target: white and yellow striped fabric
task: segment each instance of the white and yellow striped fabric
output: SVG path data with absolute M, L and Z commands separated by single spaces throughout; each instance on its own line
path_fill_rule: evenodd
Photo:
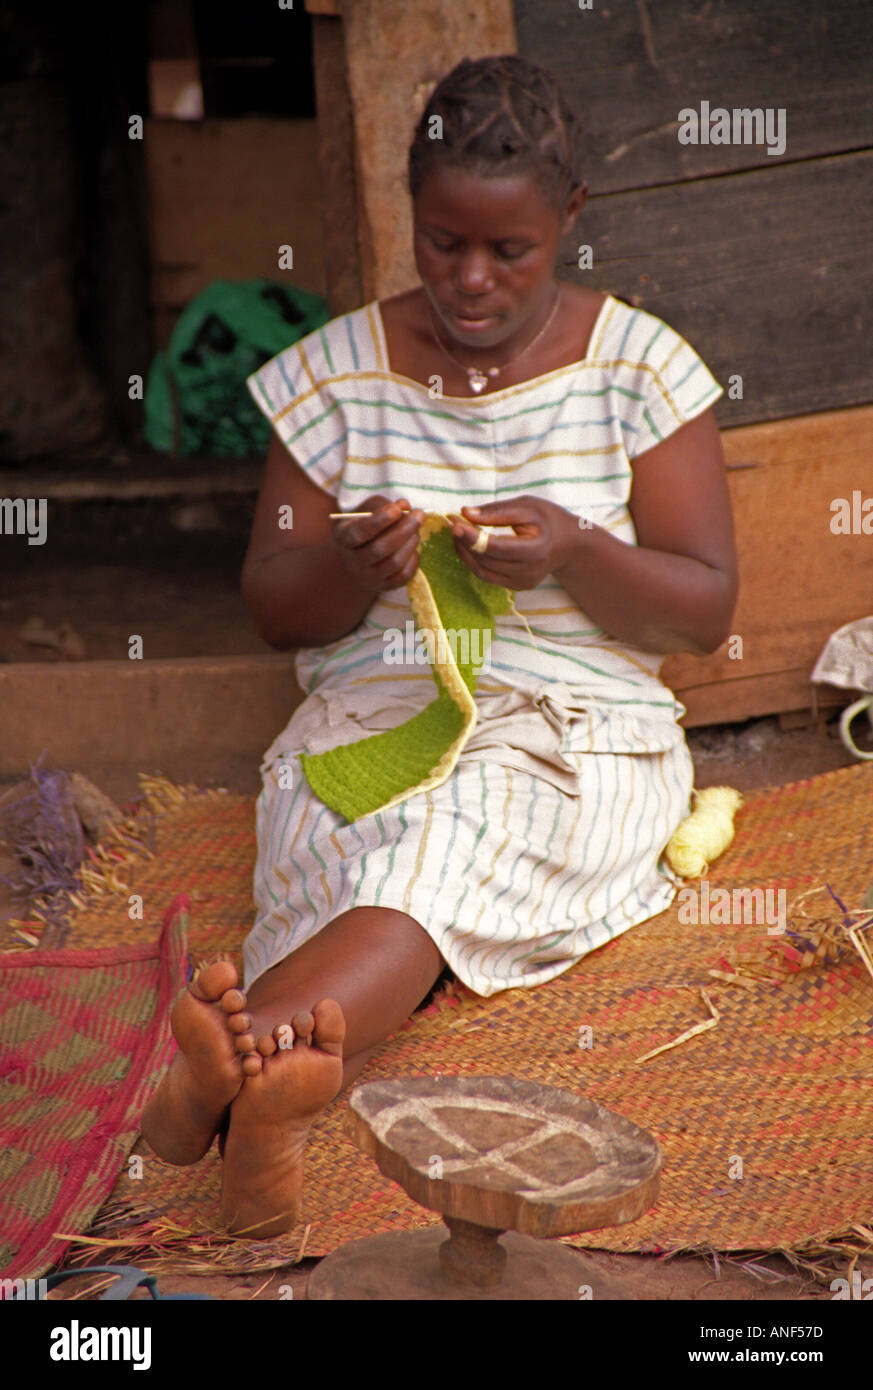
M 244 947 L 247 986 L 340 913 L 357 906 L 380 905 L 408 913 L 428 931 L 456 976 L 481 995 L 550 980 L 591 950 L 668 906 L 676 890 L 659 863 L 662 850 L 688 809 L 694 771 L 678 720 L 685 710 L 657 676 L 663 658 L 620 643 L 594 625 L 552 577 L 514 599 L 534 637 L 515 614 L 500 616 L 476 691 L 478 726 L 445 784 L 350 824 L 315 797 L 296 762 L 301 752 L 314 753 L 402 723 L 434 698 L 433 677 L 414 632 L 412 609 L 403 588 L 379 596 L 355 631 L 331 644 L 298 651 L 295 668 L 306 698 L 265 754 L 257 810 L 256 921 Z M 248 379 L 252 394 L 300 466 L 346 510 L 354 510 L 369 493 L 404 497 L 427 513 L 530 494 L 548 499 L 632 545 L 637 539 L 628 507 L 635 458 L 716 402 L 723 391 L 689 344 L 663 321 L 607 295 L 598 316 L 585 360 L 481 397 L 447 397 L 391 370 L 378 302 L 334 320 L 271 360 Z

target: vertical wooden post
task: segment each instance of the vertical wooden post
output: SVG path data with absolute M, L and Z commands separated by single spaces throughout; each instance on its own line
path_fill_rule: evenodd
M 461 6 L 454 0 L 305 0 L 313 18 L 316 83 L 325 211 L 325 254 L 330 310 L 334 315 L 402 291 L 417 283 L 412 248 L 411 209 L 406 180 L 407 151 L 417 121 L 435 83 L 462 59 L 517 51 L 512 0 L 480 0 L 475 7 Z
M 335 317 L 359 307 L 364 302 L 361 269 L 362 258 L 354 141 L 354 119 L 348 82 L 343 21 L 332 0 L 307 0 L 307 8 L 312 14 L 313 54 L 318 124 L 318 152 L 320 168 L 324 262 L 329 312 Z

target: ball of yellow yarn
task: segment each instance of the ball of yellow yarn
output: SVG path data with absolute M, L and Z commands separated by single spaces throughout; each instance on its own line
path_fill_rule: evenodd
M 678 826 L 666 849 L 666 858 L 676 873 L 683 878 L 695 878 L 705 873 L 710 862 L 719 857 L 732 841 L 734 834 L 734 816 L 743 799 L 739 792 L 729 787 L 713 787 L 695 793 L 696 803 L 694 811 Z

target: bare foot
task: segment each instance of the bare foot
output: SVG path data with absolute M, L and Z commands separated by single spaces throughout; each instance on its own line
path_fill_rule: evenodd
M 142 1133 L 159 1157 L 176 1164 L 196 1163 L 207 1152 L 231 1102 L 238 1094 L 247 1075 L 261 1070 L 262 1060 L 250 1033 L 251 1017 L 245 1011 L 246 997 L 237 987 L 237 971 L 230 961 L 218 961 L 204 967 L 178 997 L 171 1013 L 172 1030 L 179 1049 L 158 1089 L 143 1113 Z
M 221 1215 L 229 1232 L 252 1239 L 265 1239 L 285 1233 L 297 1223 L 301 1208 L 304 1150 L 311 1123 L 339 1092 L 343 1081 L 342 1052 L 346 1025 L 340 1005 L 329 999 L 316 1004 L 311 1013 L 296 1014 L 289 1025 L 278 1025 L 271 1035 L 258 1038 L 257 1047 L 264 1063 L 258 1075 L 248 1075 L 231 1107 L 224 1157 Z

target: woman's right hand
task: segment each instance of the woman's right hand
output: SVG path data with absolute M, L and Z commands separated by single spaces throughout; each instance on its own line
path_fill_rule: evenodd
M 371 495 L 362 502 L 359 509 L 373 512 L 369 517 L 355 517 L 334 523 L 333 541 L 345 571 L 363 588 L 375 594 L 407 585 L 418 567 L 418 529 L 424 517 L 422 510 L 412 510 L 405 497 L 393 502 L 380 495 Z

